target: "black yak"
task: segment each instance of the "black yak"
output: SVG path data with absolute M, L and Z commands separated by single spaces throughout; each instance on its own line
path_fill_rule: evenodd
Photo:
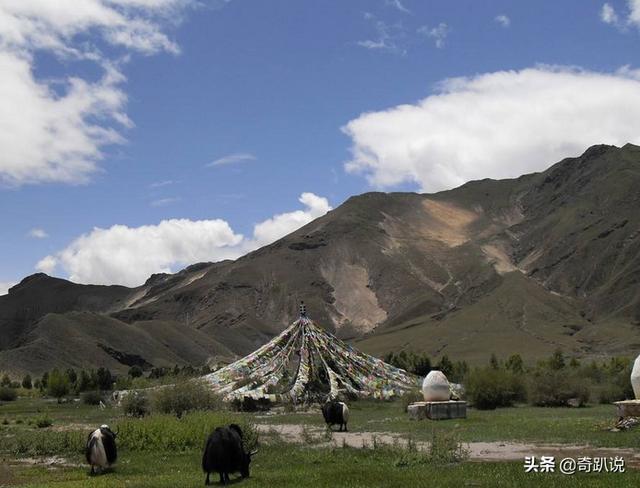
M 88 437 L 85 451 L 86 459 L 91 468 L 91 474 L 95 474 L 97 468 L 102 471 L 115 463 L 117 459 L 117 450 L 115 441 L 117 433 L 112 432 L 108 425 L 102 425 L 100 428 L 90 433 Z
M 343 402 L 333 400 L 329 400 L 322 406 L 322 411 L 325 421 L 330 429 L 333 424 L 340 424 L 340 431 L 342 431 L 344 425 L 344 431 L 348 431 L 347 426 L 349 415 L 349 410 L 347 405 Z
M 207 440 L 202 460 L 202 468 L 206 475 L 205 485 L 210 485 L 210 472 L 218 472 L 220 475 L 220 483 L 226 485 L 229 481 L 229 473 L 240 472 L 242 478 L 249 477 L 249 467 L 252 457 L 257 451 L 249 453 L 245 452 L 242 441 L 243 437 L 242 429 L 237 424 L 230 424 L 229 426 L 216 428 L 211 434 Z

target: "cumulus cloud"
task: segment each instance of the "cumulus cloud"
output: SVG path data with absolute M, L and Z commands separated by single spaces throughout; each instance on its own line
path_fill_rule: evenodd
M 219 158 L 206 165 L 208 167 L 212 167 L 228 165 L 249 161 L 253 161 L 257 159 L 255 155 L 248 153 L 234 153 Z
M 327 199 L 305 191 L 298 200 L 307 208 L 304 210 L 299 210 L 287 213 L 279 214 L 254 226 L 254 235 L 252 247 L 256 248 L 270 243 L 288 234 L 298 228 L 327 213 L 331 208 Z
M 564 157 L 581 153 L 588 146 L 599 143 L 620 145 L 629 142 L 640 143 L 640 119 L 634 115 L 640 112 L 640 73 L 625 67 L 615 73 L 598 73 L 574 68 L 542 66 L 518 71 L 502 71 L 465 78 L 448 79 L 441 82 L 435 93 L 415 104 L 400 105 L 380 112 L 365 113 L 347 123 L 343 130 L 352 140 L 352 159 L 345 164 L 348 172 L 365 174 L 372 185 L 383 188 L 414 181 L 424 191 L 435 191 L 455 187 L 473 179 L 515 177 L 524 173 L 541 170 Z
M 434 40 L 435 45 L 439 50 L 445 46 L 445 42 L 450 30 L 449 26 L 445 23 L 441 23 L 435 27 L 423 26 L 418 29 L 418 33 L 422 34 Z
M 15 282 L 0 282 L 0 296 L 5 295 L 8 293 L 9 288 L 10 288 L 16 284 Z
M 44 239 L 48 237 L 49 237 L 48 233 L 44 230 L 40 228 L 34 228 L 29 231 L 28 236 L 37 239 Z
M 96 171 L 105 146 L 124 142 L 120 130 L 133 126 L 125 111 L 127 99 L 122 87 L 125 80 L 119 65 L 130 51 L 150 55 L 163 51 L 178 54 L 179 48 L 163 31 L 163 26 L 174 22 L 194 0 L 83 0 L 80 5 L 76 0 L 8 0 L 0 2 L 0 89 L 3 101 L 0 105 L 0 181 L 12 185 L 48 182 L 83 183 Z M 70 74 L 60 79 L 38 79 L 35 75 L 35 55 L 41 52 L 50 53 L 64 62 L 65 69 L 72 70 L 77 60 L 94 62 L 102 68 L 104 74 L 95 81 Z M 121 47 L 116 59 L 109 59 L 103 53 L 102 45 Z
M 600 19 L 605 23 L 611 25 L 624 32 L 628 31 L 628 27 L 635 27 L 640 29 L 640 0 L 627 0 L 627 11 L 620 15 L 610 3 L 604 3 L 600 11 Z
M 509 17 L 506 15 L 503 14 L 496 16 L 494 20 L 503 27 L 506 28 L 510 26 L 511 25 L 511 21 Z
M 274 241 L 327 212 L 331 209 L 327 200 L 312 193 L 303 193 L 299 199 L 306 209 L 277 215 L 254 226 L 253 237 L 249 239 L 235 232 L 226 221 L 218 219 L 194 221 L 186 219 L 163 220 L 159 224 L 134 227 L 115 225 L 107 229 L 96 228 L 76 239 L 59 253 L 45 257 L 36 266 L 37 270 L 51 274 L 59 269 L 72 280 L 79 283 L 140 285 L 153 273 L 174 271 L 184 266 L 198 262 L 236 258 L 256 248 Z

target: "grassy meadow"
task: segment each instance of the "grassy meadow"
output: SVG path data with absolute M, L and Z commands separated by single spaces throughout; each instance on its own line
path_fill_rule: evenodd
M 279 436 L 263 432 L 259 438 L 259 452 L 252 462 L 250 479 L 242 481 L 238 486 L 289 486 L 293 487 L 340 486 L 479 486 L 639 486 L 640 471 L 628 467 L 625 473 L 578 474 L 571 476 L 554 473 L 524 473 L 523 461 L 487 462 L 454 459 L 446 452 L 432 453 L 418 449 L 387 445 L 367 445 L 365 449 L 340 446 L 340 432 L 334 432 L 331 436 L 337 445 L 330 446 L 322 442 L 323 423 L 319 411 L 291 412 L 276 410 L 267 413 L 205 412 L 188 413 L 179 419 L 172 415 L 154 414 L 141 419 L 127 417 L 116 407 L 100 408 L 76 402 L 58 404 L 55 400 L 19 397 L 17 401 L 0 404 L 0 486 L 49 487 L 178 487 L 201 486 L 205 482 L 200 467 L 201 452 L 206 436 L 215 426 L 233 422 L 241 423 L 252 438 L 257 423 L 266 427 L 287 424 L 304 425 L 321 434 L 319 439 L 300 439 L 298 443 L 287 443 Z M 524 406 L 487 411 L 469 410 L 468 419 L 445 421 L 409 421 L 400 402 L 359 401 L 351 404 L 350 432 L 395 433 L 400 437 L 426 442 L 438 434 L 464 442 L 494 441 L 597 446 L 601 447 L 640 448 L 637 432 L 610 432 L 614 417 L 614 406 L 600 405 L 582 408 L 539 408 Z M 114 470 L 91 478 L 83 459 L 83 445 L 89 431 L 105 422 L 118 431 L 119 460 Z M 48 427 L 37 427 L 46 418 Z M 211 478 L 217 484 L 217 474 Z

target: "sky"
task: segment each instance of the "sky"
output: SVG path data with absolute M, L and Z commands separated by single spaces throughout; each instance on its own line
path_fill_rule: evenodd
M 336 207 L 352 195 L 370 191 L 436 192 L 476 179 L 513 177 L 544 169 L 564 157 L 577 156 L 592 144 L 640 143 L 640 0 L 501 1 L 351 0 L 0 0 L 0 294 L 26 276 L 39 271 L 82 283 L 141 285 L 152 272 L 175 272 L 192 263 L 235 258 L 279 238 Z

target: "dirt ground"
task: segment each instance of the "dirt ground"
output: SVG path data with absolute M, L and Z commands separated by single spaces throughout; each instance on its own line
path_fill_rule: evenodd
M 553 456 L 557 458 L 574 457 L 607 457 L 623 456 L 628 467 L 640 468 L 640 452 L 630 449 L 592 447 L 584 445 L 552 444 L 535 444 L 504 442 L 471 442 L 462 444 L 469 451 L 470 461 L 523 461 L 526 456 Z M 320 441 L 315 445 L 322 446 L 332 445 L 340 448 L 344 445 L 355 448 L 369 448 L 375 444 L 382 445 L 395 445 L 406 446 L 408 441 L 406 437 L 399 434 L 384 432 L 345 432 L 333 431 L 331 441 Z M 325 433 L 324 429 L 293 424 L 280 424 L 276 425 L 258 424 L 258 429 L 261 434 L 268 435 L 278 435 L 284 442 L 304 443 L 309 435 L 318 440 L 324 439 Z M 428 448 L 428 442 L 414 442 L 419 449 L 424 449 Z

